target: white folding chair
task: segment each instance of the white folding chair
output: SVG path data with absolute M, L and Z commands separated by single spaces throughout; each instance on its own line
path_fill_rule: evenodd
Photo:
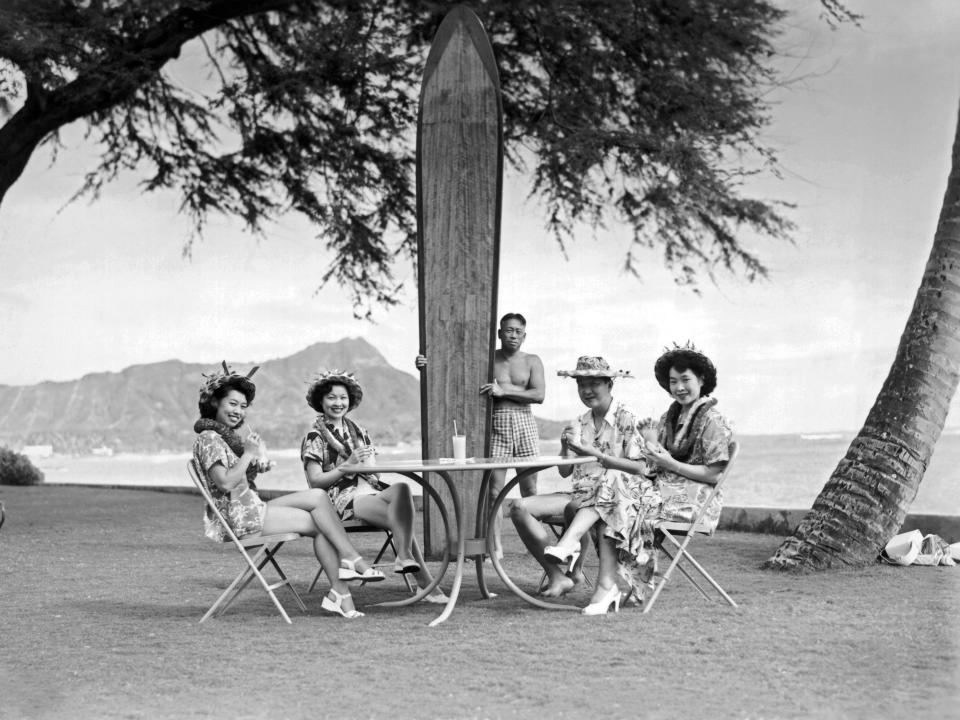
M 671 561 L 664 573 L 660 576 L 649 599 L 644 604 L 643 613 L 649 612 L 669 579 L 675 567 L 693 584 L 704 598 L 711 601 L 711 597 L 680 562 L 684 560 L 712 586 L 723 599 L 733 607 L 738 607 L 734 601 L 689 552 L 689 547 L 695 535 L 712 536 L 715 530 L 715 526 L 702 524 L 702 518 L 713 499 L 720 490 L 732 467 L 740 446 L 734 440 L 729 447 L 729 460 L 721 475 L 697 514 L 690 522 L 664 521 L 657 523 L 655 530 L 654 551 L 661 550 Z
M 227 535 L 243 557 L 246 567 L 219 597 L 201 619 L 201 623 L 210 617 L 222 615 L 238 595 L 255 577 L 267 593 L 286 622 L 291 624 L 291 620 L 274 592 L 278 588 L 285 586 L 290 589 L 301 611 L 306 612 L 306 607 L 301 598 L 282 570 L 275 557 L 277 553 L 285 543 L 304 537 L 297 533 L 288 533 L 265 535 L 255 533 L 238 538 L 226 522 L 216 505 L 203 480 L 195 461 L 191 459 L 187 464 L 189 475 L 217 519 L 223 526 Z M 268 563 L 272 565 L 280 580 L 272 584 L 267 581 L 261 571 Z M 255 548 L 256 552 L 251 556 L 248 551 Z

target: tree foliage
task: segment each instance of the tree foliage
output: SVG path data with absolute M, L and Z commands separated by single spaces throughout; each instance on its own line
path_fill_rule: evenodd
M 42 483 L 44 479 L 44 473 L 36 468 L 27 456 L 16 452 L 9 448 L 0 445 L 0 485 L 34 485 Z
M 77 194 L 95 195 L 122 170 L 141 173 L 145 190 L 176 189 L 198 235 L 211 214 L 237 215 L 256 233 L 289 210 L 305 215 L 334 257 L 320 284 L 334 281 L 350 291 L 358 315 L 397 301 L 394 262 L 415 257 L 414 134 L 421 72 L 431 39 L 451 3 L 404 0 L 9 0 L 0 6 L 0 98 L 8 114 L 0 131 L 0 202 L 39 145 L 56 145 L 60 128 L 82 121 L 100 156 Z M 634 248 L 659 248 L 678 282 L 695 286 L 699 276 L 720 267 L 752 279 L 766 274 L 762 263 L 740 240 L 745 231 L 773 238 L 788 238 L 791 226 L 778 203 L 744 196 L 743 183 L 752 173 L 775 170 L 775 155 L 760 139 L 769 114 L 763 94 L 775 80 L 769 61 L 782 11 L 766 0 L 488 0 L 471 3 L 490 34 L 502 79 L 506 160 L 532 178 L 531 194 L 546 207 L 546 225 L 563 247 L 582 224 L 596 229 L 617 220 L 631 229 Z M 201 86 L 183 81 L 174 61 L 186 45 L 201 73 Z M 635 272 L 637 256 L 630 251 L 624 265 Z

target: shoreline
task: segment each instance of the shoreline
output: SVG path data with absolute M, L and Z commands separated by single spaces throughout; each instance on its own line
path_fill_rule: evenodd
M 809 509 L 797 508 L 777 508 L 762 506 L 723 506 L 717 530 L 785 536 L 790 535 Z M 925 534 L 935 534 L 952 543 L 960 541 L 960 516 L 909 512 L 897 533 L 907 532 L 918 529 Z M 199 495 L 199 491 L 194 487 L 185 485 L 132 485 L 116 483 L 44 483 L 32 486 L 0 486 L 0 493 L 4 487 L 69 487 L 114 490 L 154 491 L 154 492 Z M 264 488 L 259 490 L 260 496 L 267 500 L 287 494 L 294 491 Z M 422 494 L 417 494 L 413 497 L 416 513 L 422 513 Z
M 812 507 L 824 484 L 843 456 L 846 447 L 842 441 L 743 436 L 743 447 L 735 471 L 724 492 L 726 504 L 733 507 L 754 508 L 760 507 L 792 510 Z M 36 460 L 35 465 L 44 475 L 47 484 L 102 484 L 120 486 L 192 486 L 185 470 L 185 463 L 192 453 L 186 448 L 181 451 L 157 454 L 119 453 L 109 456 L 55 456 Z M 956 468 L 960 463 L 960 436 L 944 438 L 938 446 L 910 508 L 913 513 L 953 515 L 960 516 L 960 494 L 955 484 Z M 276 448 L 269 453 L 278 463 L 274 470 L 258 479 L 259 488 L 282 491 L 305 488 L 298 448 Z M 379 451 L 388 459 L 419 459 L 418 445 L 380 446 Z M 540 473 L 540 492 L 562 491 L 569 488 L 553 468 Z M 542 454 L 548 455 L 556 449 L 549 440 L 541 443 Z M 388 482 L 399 481 L 401 477 L 388 474 L 383 478 Z M 413 488 L 417 495 L 420 486 Z

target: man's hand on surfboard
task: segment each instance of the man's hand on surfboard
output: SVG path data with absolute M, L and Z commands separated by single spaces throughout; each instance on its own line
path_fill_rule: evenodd
M 491 383 L 485 384 L 480 387 L 480 394 L 488 394 L 495 398 L 501 397 L 506 393 L 496 380 L 496 379 Z

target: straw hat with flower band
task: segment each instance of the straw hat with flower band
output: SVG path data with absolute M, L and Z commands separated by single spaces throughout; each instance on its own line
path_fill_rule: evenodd
M 201 417 L 194 424 L 194 432 L 199 433 L 209 430 L 218 433 L 238 458 L 244 454 L 244 443 L 234 428 L 230 428 L 215 419 L 216 409 L 215 401 L 217 391 L 225 387 L 236 389 L 246 397 L 248 403 L 252 403 L 257 389 L 251 378 L 260 367 L 255 365 L 245 376 L 231 370 L 226 361 L 222 361 L 222 370 L 203 375 L 204 380 L 200 387 L 198 405 Z M 256 462 L 247 469 L 248 481 L 255 490 L 253 479 L 259 471 Z
M 582 356 L 578 358 L 576 369 L 569 371 L 562 370 L 557 372 L 558 376 L 575 378 L 586 377 L 603 378 L 607 379 L 624 378 L 634 378 L 630 371 L 620 370 L 615 371 L 611 369 L 609 364 L 603 357 L 597 356 Z

